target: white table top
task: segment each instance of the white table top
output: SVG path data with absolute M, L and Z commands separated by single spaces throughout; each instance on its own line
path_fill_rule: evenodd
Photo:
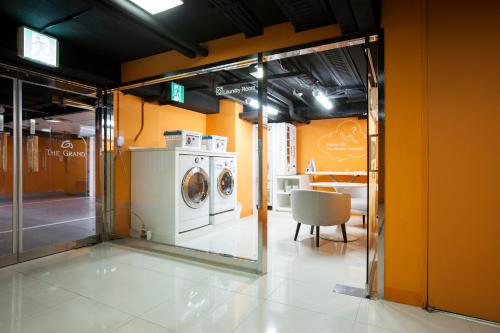
M 326 176 L 366 176 L 368 172 L 364 171 L 316 171 L 314 172 L 306 172 L 307 175 Z
M 309 185 L 313 187 L 337 188 L 363 188 L 367 187 L 367 183 L 363 183 L 343 182 L 311 182 Z

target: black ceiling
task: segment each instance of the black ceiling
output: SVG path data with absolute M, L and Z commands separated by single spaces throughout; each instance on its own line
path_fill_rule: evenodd
M 153 16 L 148 14 L 126 0 L 0 0 L 0 27 L 2 34 L 0 41 L 0 57 L 2 61 L 30 67 L 97 85 L 110 86 L 120 81 L 120 66 L 122 62 L 155 54 L 173 49 L 189 57 L 208 54 L 199 43 L 243 32 L 249 38 L 262 34 L 263 27 L 289 21 L 294 25 L 297 32 L 338 22 L 344 33 L 367 31 L 378 27 L 380 0 L 185 0 L 183 5 Z M 60 69 L 52 70 L 25 62 L 17 57 L 16 29 L 20 24 L 41 30 L 45 28 L 45 32 L 60 39 Z
M 366 89 L 367 82 L 366 59 L 363 54 L 358 59 L 353 51 L 360 46 L 351 47 L 334 49 L 271 61 L 266 63 L 266 78 L 267 104 L 280 111 L 277 115 L 269 115 L 270 122 L 294 121 L 307 123 L 311 120 L 347 117 L 356 117 L 365 118 L 367 112 Z M 256 71 L 255 64 L 248 67 L 206 73 L 177 80 L 176 83 L 182 84 L 185 88 L 185 102 L 180 104 L 183 108 L 207 114 L 219 112 L 219 98 L 229 98 L 244 105 L 244 112 L 239 116 L 254 123 L 257 119 L 257 110 L 249 105 L 249 99 L 258 100 L 257 87 L 257 79 L 250 74 Z M 166 82 L 125 90 L 124 93 L 138 96 L 149 102 L 156 102 L 161 105 L 180 105 L 170 100 L 170 82 Z M 314 89 L 320 89 L 335 106 L 330 110 L 325 109 L 313 96 Z M 217 88 L 222 88 L 229 93 L 220 96 L 216 95 Z

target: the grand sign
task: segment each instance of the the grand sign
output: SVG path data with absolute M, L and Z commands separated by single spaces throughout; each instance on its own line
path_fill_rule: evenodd
M 60 156 L 69 157 L 74 157 L 85 158 L 86 156 L 86 152 L 76 151 L 74 151 L 74 146 L 71 140 L 64 140 L 61 144 L 60 146 L 61 150 L 46 149 L 47 155 L 51 157 L 62 157 Z

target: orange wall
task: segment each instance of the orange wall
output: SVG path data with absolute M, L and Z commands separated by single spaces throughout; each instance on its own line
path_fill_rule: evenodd
M 428 92 L 429 156 L 429 304 L 437 308 L 493 321 L 500 322 L 500 247 L 498 243 L 500 232 L 500 196 L 498 192 L 500 187 L 500 107 L 498 99 L 500 88 L 498 80 L 500 76 L 500 46 L 494 41 L 499 35 L 500 1 L 476 1 L 472 7 L 467 2 L 443 0 L 429 1 L 428 15 Z M 456 32 L 466 22 L 467 28 Z
M 47 149 L 63 151 L 59 147 L 63 140 L 62 139 L 43 137 L 39 136 L 38 141 L 38 154 L 39 168 L 37 172 L 28 170 L 28 163 L 25 136 L 23 139 L 23 189 L 24 193 L 36 193 L 38 194 L 60 192 L 71 194 L 84 193 L 87 188 L 87 162 L 85 157 L 66 157 L 48 156 Z M 7 148 L 8 160 L 8 168 L 7 172 L 0 172 L 0 178 L 1 182 L 0 191 L 0 196 L 11 196 L 13 188 L 12 185 L 12 163 L 13 157 L 12 136 L 9 135 Z M 78 152 L 86 152 L 86 147 L 84 141 L 80 139 L 71 140 L 74 147 L 71 151 Z
M 417 305 L 424 305 L 426 296 L 426 227 L 425 204 L 425 149 L 426 145 L 424 121 L 425 97 L 425 54 L 426 50 L 425 11 L 424 1 L 415 1 L 383 0 L 382 16 L 385 38 L 385 103 L 386 123 L 385 140 L 386 144 L 385 216 L 385 297 L 390 300 Z
M 314 159 L 317 171 L 366 171 L 367 165 L 366 157 L 367 153 L 366 120 L 359 120 L 356 118 L 344 118 L 341 119 L 316 120 L 307 125 L 303 124 L 297 124 L 297 159 L 298 173 L 304 173 L 311 159 Z

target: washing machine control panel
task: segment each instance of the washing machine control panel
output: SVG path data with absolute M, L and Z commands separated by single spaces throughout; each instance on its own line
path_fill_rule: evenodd
M 216 161 L 215 165 L 217 169 L 222 169 L 226 168 L 232 170 L 234 170 L 235 166 L 235 161 L 231 159 L 221 159 Z
M 206 159 L 203 157 L 198 157 L 200 156 L 196 157 L 195 157 L 194 161 L 196 164 L 203 163 L 203 161 Z

